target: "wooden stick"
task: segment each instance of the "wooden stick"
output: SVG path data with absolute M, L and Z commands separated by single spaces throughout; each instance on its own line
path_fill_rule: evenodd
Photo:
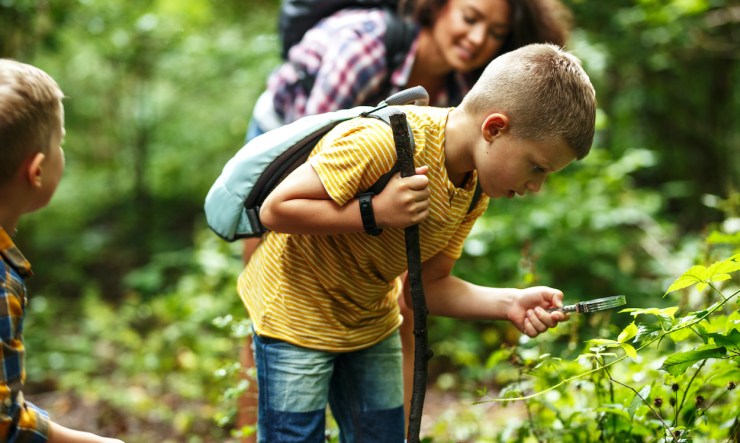
M 422 414 L 425 397 L 428 374 L 428 361 L 431 357 L 431 352 L 428 347 L 427 326 L 427 309 L 421 275 L 421 256 L 419 238 L 419 226 L 417 224 L 405 228 L 405 237 L 408 267 L 408 276 L 414 314 L 414 332 L 415 340 L 413 381 L 412 396 L 409 415 L 409 423 L 407 439 L 408 443 L 419 443 Z M 414 161 L 409 129 L 405 114 L 400 112 L 390 116 L 391 126 L 396 147 L 401 176 L 407 177 L 415 174 Z

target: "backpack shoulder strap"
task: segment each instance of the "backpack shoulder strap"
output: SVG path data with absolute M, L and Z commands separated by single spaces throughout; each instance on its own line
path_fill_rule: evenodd
M 371 117 L 380 119 L 390 126 L 390 115 L 404 112 L 392 106 L 382 106 L 382 105 L 366 113 L 362 114 L 363 117 Z M 392 176 L 401 170 L 397 161 L 391 169 L 391 170 L 381 176 L 367 191 L 375 195 L 379 194 L 384 188 Z M 466 213 L 471 213 L 477 205 L 480 200 L 482 193 L 482 189 L 479 181 L 477 181 L 474 190 L 473 197 Z M 412 153 L 415 149 L 415 143 L 411 126 L 407 122 L 407 136 L 409 139 L 409 143 Z
M 480 200 L 482 192 L 482 189 L 478 180 L 476 184 L 471 202 L 467 212 L 468 214 L 472 212 L 475 207 Z
M 390 116 L 396 114 L 403 113 L 403 111 L 391 106 L 382 106 L 374 109 L 362 116 L 376 118 L 391 126 Z M 400 167 L 397 161 L 391 169 L 391 170 L 382 175 L 366 192 L 376 195 L 380 193 L 385 187 L 392 176 L 396 173 L 400 171 Z M 411 151 L 414 152 L 415 143 L 411 126 L 407 122 L 407 136 L 409 140 Z

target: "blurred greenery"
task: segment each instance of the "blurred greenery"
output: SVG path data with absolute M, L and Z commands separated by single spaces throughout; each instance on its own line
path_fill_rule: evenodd
M 64 391 L 106 404 L 144 423 L 121 430 L 127 442 L 152 441 L 135 426 L 163 426 L 174 441 L 226 441 L 233 424 L 233 397 L 238 394 L 238 343 L 245 332 L 244 311 L 233 287 L 240 268 L 239 244 L 224 244 L 206 228 L 202 211 L 203 198 L 225 162 L 241 146 L 253 103 L 279 58 L 275 26 L 278 0 L 168 0 L 113 2 L 98 0 L 0 0 L 0 56 L 33 63 L 53 75 L 65 91 L 67 172 L 50 207 L 22 219 L 17 240 L 38 274 L 29 283 L 31 299 L 27 323 L 29 389 Z M 632 308 L 665 307 L 668 301 L 660 297 L 670 282 L 695 263 L 706 263 L 706 241 L 731 243 L 740 233 L 740 133 L 739 8 L 732 0 L 614 0 L 607 2 L 568 1 L 577 25 L 567 48 L 580 56 L 595 85 L 599 102 L 598 131 L 592 154 L 550 180 L 542 193 L 523 200 L 495 201 L 472 233 L 455 273 L 477 283 L 500 286 L 550 285 L 562 289 L 570 301 L 625 293 Z M 497 390 L 514 372 L 497 362 L 503 346 L 527 348 L 518 333 L 501 323 L 467 322 L 433 318 L 429 334 L 436 354 L 431 363 L 434 388 L 471 396 L 482 384 Z M 629 315 L 612 313 L 579 318 L 534 342 L 552 356 L 577 357 L 585 340 L 608 336 L 631 322 Z M 441 442 L 450 437 L 441 418 L 435 430 Z M 484 420 L 471 407 L 466 410 L 474 420 Z

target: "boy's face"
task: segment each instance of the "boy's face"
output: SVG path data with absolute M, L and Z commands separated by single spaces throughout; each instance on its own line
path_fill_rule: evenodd
M 537 141 L 526 140 L 512 136 L 508 131 L 493 138 L 492 142 L 479 151 L 476 164 L 482 189 L 489 196 L 493 198 L 499 198 L 503 197 L 512 198 L 517 195 L 523 196 L 528 192 L 538 192 L 549 174 L 560 171 L 577 158 L 574 152 L 565 142 L 559 140 Z

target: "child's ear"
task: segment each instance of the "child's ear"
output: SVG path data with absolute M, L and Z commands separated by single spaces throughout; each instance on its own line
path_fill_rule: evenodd
M 45 154 L 38 152 L 31 155 L 30 158 L 27 162 L 26 170 L 25 170 L 28 181 L 31 186 L 36 188 L 40 187 L 43 183 L 43 173 L 42 164 L 45 158 Z
M 485 139 L 489 142 L 493 140 L 496 137 L 500 135 L 508 129 L 508 118 L 505 114 L 499 113 L 494 113 L 487 116 L 484 121 L 482 127 L 482 132 Z

